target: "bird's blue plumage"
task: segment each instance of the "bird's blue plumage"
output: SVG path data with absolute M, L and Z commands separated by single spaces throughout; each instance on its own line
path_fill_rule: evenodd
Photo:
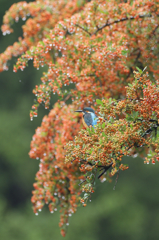
M 95 113 L 94 109 L 93 109 L 90 107 L 86 107 L 82 110 L 77 110 L 74 112 L 83 112 L 83 116 L 82 120 L 85 127 L 89 126 L 87 127 L 91 126 L 95 127 L 96 123 L 97 125 L 98 118 Z
M 94 113 L 90 113 L 92 118 L 93 122 L 92 126 L 94 127 L 97 123 L 97 119 L 98 121 L 96 114 Z
M 96 113 L 89 112 L 85 112 L 83 117 L 85 122 L 87 125 L 88 126 L 93 126 L 93 127 L 97 124 L 97 120 L 98 120 L 96 115 L 94 114 Z

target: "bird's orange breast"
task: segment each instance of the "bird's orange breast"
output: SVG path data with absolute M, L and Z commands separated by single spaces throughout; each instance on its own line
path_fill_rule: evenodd
M 86 129 L 87 127 L 88 129 L 88 126 L 85 122 L 84 117 L 82 117 L 82 122 Z

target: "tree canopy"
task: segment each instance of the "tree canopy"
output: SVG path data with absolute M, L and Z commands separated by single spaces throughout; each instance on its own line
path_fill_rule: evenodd
M 32 200 L 34 211 L 36 213 L 41 210 L 44 204 L 48 204 L 50 212 L 56 211 L 58 206 L 60 206 L 61 217 L 60 221 L 61 233 L 64 237 L 71 214 L 76 211 L 79 201 L 85 206 L 87 201 L 95 190 L 94 185 L 97 175 L 103 182 L 105 178 L 105 172 L 108 180 L 120 170 L 125 170 L 129 167 L 122 163 L 123 156 L 133 156 L 137 154 L 143 158 L 146 163 L 159 161 L 159 135 L 158 131 L 159 121 L 159 92 L 158 83 L 159 71 L 158 67 L 159 61 L 159 1 L 140 0 L 128 1 L 116 0 L 106 1 L 62 0 L 58 1 L 51 0 L 14 3 L 4 16 L 2 30 L 4 35 L 13 33 L 12 24 L 22 18 L 26 23 L 22 26 L 23 37 L 6 49 L 4 53 L 0 54 L 0 71 L 8 70 L 8 61 L 13 57 L 19 57 L 13 71 L 22 70 L 27 67 L 28 61 L 32 60 L 35 68 L 46 66 L 47 70 L 41 78 L 41 82 L 32 90 L 37 99 L 33 105 L 30 114 L 31 120 L 38 115 L 38 106 L 44 102 L 45 108 L 50 108 L 50 114 L 42 119 L 41 126 L 37 128 L 31 143 L 30 158 L 40 159 L 39 170 L 36 175 Z M 82 129 L 81 117 L 74 111 L 87 106 L 94 107 L 98 116 L 98 122 L 95 128 Z M 53 93 L 58 99 L 54 106 L 50 107 L 50 100 Z

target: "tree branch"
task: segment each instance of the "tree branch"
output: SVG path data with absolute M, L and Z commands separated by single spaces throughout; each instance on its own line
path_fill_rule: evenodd
M 131 17 L 127 17 L 120 19 L 114 21 L 109 23 L 107 19 L 106 23 L 101 27 L 97 27 L 97 30 L 93 33 L 90 35 L 93 36 L 94 35 L 99 31 L 108 26 L 112 25 L 116 23 L 123 22 L 129 20 L 134 20 L 137 18 L 132 16 Z M 142 15 L 136 16 L 139 18 L 153 17 L 152 16 L 151 14 L 147 15 Z

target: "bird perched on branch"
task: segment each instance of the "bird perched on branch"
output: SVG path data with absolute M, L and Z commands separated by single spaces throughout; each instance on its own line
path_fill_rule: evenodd
M 85 107 L 85 108 L 82 109 L 84 110 L 77 110 L 74 112 L 82 112 L 83 114 L 82 121 L 84 126 L 87 128 L 91 126 L 95 127 L 96 123 L 97 125 L 98 118 L 93 109 L 89 107 Z M 112 163 L 108 166 L 97 166 L 101 169 L 99 170 L 102 171 L 98 177 L 98 178 L 102 177 L 103 174 L 106 173 L 107 170 L 111 167 L 113 163 Z M 92 166 L 94 165 L 90 162 L 88 162 L 86 163 Z M 83 161 L 85 161 L 84 159 Z
M 96 127 L 94 126 L 97 124 L 98 118 L 95 113 L 94 109 L 93 109 L 90 107 L 86 107 L 84 108 L 82 109 L 84 110 L 77 110 L 74 112 L 82 112 L 83 114 L 82 120 L 83 124 L 86 128 L 90 126 Z

